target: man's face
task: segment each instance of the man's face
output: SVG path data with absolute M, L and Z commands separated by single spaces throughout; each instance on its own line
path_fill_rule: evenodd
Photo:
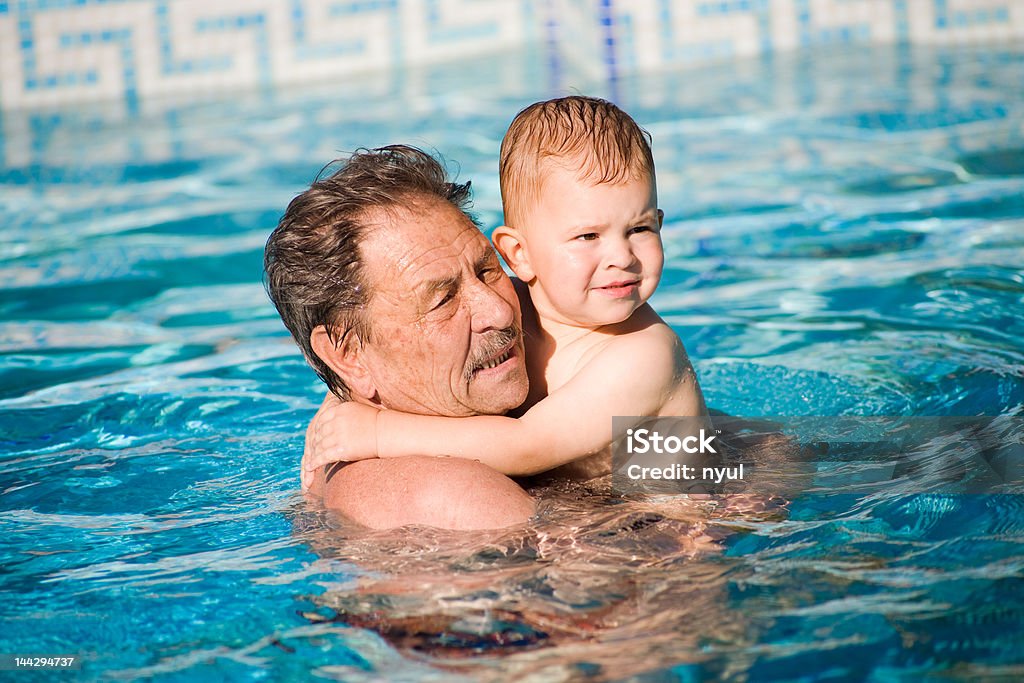
M 524 402 L 528 388 L 519 304 L 512 284 L 500 266 L 495 251 L 473 223 L 454 206 L 436 197 L 419 197 L 400 208 L 380 211 L 368 218 L 370 225 L 360 245 L 369 300 L 365 313 L 372 333 L 363 343 L 362 358 L 377 391 L 377 397 L 385 407 L 412 413 L 452 416 L 479 414 L 502 414 Z

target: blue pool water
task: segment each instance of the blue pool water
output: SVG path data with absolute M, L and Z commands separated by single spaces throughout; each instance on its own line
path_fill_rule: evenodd
M 423 529 L 380 534 L 353 528 L 302 500 L 297 489 L 303 430 L 323 394 L 265 298 L 260 281 L 262 246 L 288 200 L 340 151 L 397 142 L 436 147 L 474 184 L 477 211 L 489 229 L 501 221 L 495 161 L 500 138 L 514 111 L 529 102 L 574 90 L 614 97 L 653 134 L 667 255 L 666 275 L 653 303 L 684 339 L 711 407 L 735 415 L 1020 416 L 1024 388 L 1024 51 L 995 48 L 946 51 L 888 49 L 774 58 L 604 80 L 518 54 L 478 62 L 470 75 L 458 64 L 314 89 L 256 93 L 213 102 L 153 103 L 130 117 L 112 105 L 53 112 L 4 113 L 0 144 L 0 531 L 2 548 L 0 653 L 77 654 L 83 679 L 237 680 L 318 677 L 345 680 L 914 680 L 930 675 L 983 680 L 1024 679 L 1024 499 L 1013 483 L 989 494 L 821 488 L 793 495 L 783 509 L 753 510 L 710 502 L 668 505 L 622 500 L 599 483 L 541 486 L 542 512 L 530 529 L 459 535 Z

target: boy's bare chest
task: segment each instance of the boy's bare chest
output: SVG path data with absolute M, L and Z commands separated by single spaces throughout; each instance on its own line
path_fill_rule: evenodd
M 610 340 L 609 336 L 595 334 L 586 336 L 566 344 L 556 345 L 552 344 L 535 356 L 546 357 L 546 363 L 542 366 L 531 368 L 531 377 L 542 374 L 545 390 L 545 395 L 552 393 L 568 383 Z

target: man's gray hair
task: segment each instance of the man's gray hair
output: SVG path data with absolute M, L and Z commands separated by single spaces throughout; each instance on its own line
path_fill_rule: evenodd
M 264 254 L 265 286 L 282 319 L 309 363 L 333 393 L 343 400 L 350 399 L 348 386 L 312 349 L 310 335 L 315 328 L 324 325 L 335 348 L 347 342 L 362 343 L 371 339 L 371 325 L 364 312 L 368 301 L 360 243 L 369 227 L 365 219 L 376 210 L 402 206 L 422 196 L 434 196 L 449 202 L 476 222 L 468 211 L 470 183 L 458 184 L 450 181 L 443 165 L 432 156 L 414 147 L 394 145 L 375 149 L 359 149 L 347 159 L 333 162 L 324 169 L 339 165 L 330 175 L 318 178 L 308 189 L 293 199 L 268 240 Z

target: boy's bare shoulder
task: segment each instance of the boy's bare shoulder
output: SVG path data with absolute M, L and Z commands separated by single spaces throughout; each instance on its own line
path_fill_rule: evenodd
M 638 372 L 677 375 L 681 366 L 688 365 L 688 360 L 683 344 L 676 333 L 646 304 L 636 311 L 629 319 L 607 329 L 603 343 L 593 346 L 586 357 L 581 359 L 580 367 L 596 360 L 602 364 L 610 362 L 635 368 Z
M 610 342 L 620 349 L 625 346 L 637 346 L 648 348 L 652 351 L 660 349 L 674 353 L 685 353 L 682 343 L 675 331 L 649 306 L 645 304 L 634 313 L 630 318 L 615 326 Z
M 615 386 L 620 397 L 626 397 L 628 408 L 636 415 L 701 415 L 706 413 L 693 370 L 682 343 L 677 334 L 655 313 L 644 311 L 643 315 L 616 325 L 614 330 L 605 330 L 606 338 L 590 350 L 589 357 L 578 365 L 573 381 L 575 385 L 592 392 L 594 386 L 606 387 Z
M 634 328 L 619 335 L 608 345 L 595 364 L 605 369 L 619 367 L 620 372 L 625 372 L 631 377 L 635 377 L 638 384 L 637 394 L 654 398 L 647 411 L 636 414 L 706 416 L 707 411 L 694 370 L 682 341 L 673 329 L 652 310 L 635 323 Z

